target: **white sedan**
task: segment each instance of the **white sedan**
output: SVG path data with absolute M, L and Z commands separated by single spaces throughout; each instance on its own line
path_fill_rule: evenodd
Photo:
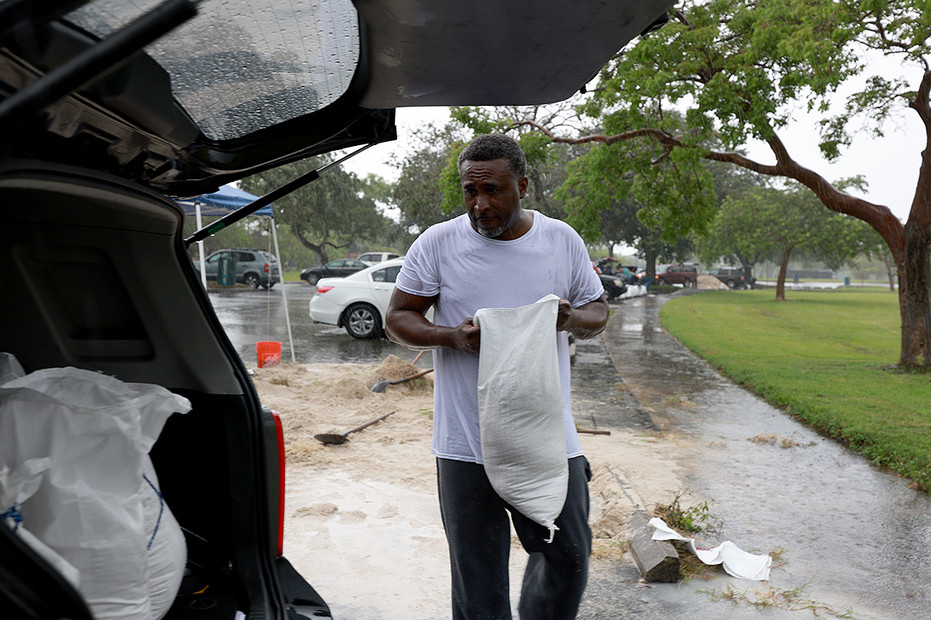
M 349 334 L 360 339 L 379 337 L 384 334 L 384 318 L 397 276 L 404 260 L 399 258 L 382 262 L 343 278 L 322 278 L 317 283 L 317 289 L 309 304 L 309 314 L 311 319 L 316 322 L 344 327 Z

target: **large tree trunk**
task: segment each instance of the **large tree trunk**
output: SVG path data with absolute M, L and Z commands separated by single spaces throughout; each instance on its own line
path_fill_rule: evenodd
M 292 228 L 293 233 L 300 243 L 306 248 L 312 251 L 317 255 L 321 265 L 325 265 L 329 262 L 328 255 L 326 251 L 326 239 L 320 244 L 315 244 L 310 241 L 303 235 L 303 231 Z
M 783 249 L 781 254 L 779 272 L 777 279 L 776 294 L 775 301 L 786 301 L 785 292 L 785 283 L 789 258 L 793 250 L 793 246 L 788 246 Z
M 929 292 L 931 284 L 931 265 L 927 231 L 921 226 L 916 226 L 911 218 L 905 225 L 905 260 L 899 274 L 899 301 L 901 320 L 901 349 L 899 365 L 906 367 L 924 366 L 931 367 L 931 296 Z
M 655 279 L 656 271 L 656 261 L 658 252 L 647 250 L 644 254 L 646 264 L 645 267 L 647 277 L 651 282 Z

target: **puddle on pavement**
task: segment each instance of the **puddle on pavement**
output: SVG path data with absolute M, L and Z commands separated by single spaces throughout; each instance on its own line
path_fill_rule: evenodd
M 604 336 L 620 376 L 652 414 L 658 427 L 675 432 L 688 470 L 685 490 L 712 502 L 711 512 L 722 524 L 722 537 L 699 542 L 709 547 L 728 539 L 747 551 L 769 553 L 780 549 L 780 565 L 775 567 L 769 585 L 784 590 L 805 586 L 802 598 L 820 603 L 841 614 L 849 609 L 853 618 L 931 618 L 931 497 L 908 488 L 908 481 L 878 469 L 833 441 L 825 438 L 720 376 L 712 367 L 664 334 L 638 328 L 655 321 L 658 309 L 668 298 L 644 297 L 625 301 L 617 310 Z

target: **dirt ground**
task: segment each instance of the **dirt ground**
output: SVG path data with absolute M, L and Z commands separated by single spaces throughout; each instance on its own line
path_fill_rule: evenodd
M 435 495 L 435 462 L 430 450 L 432 423 L 432 374 L 375 393 L 369 388 L 381 379 L 395 380 L 415 374 L 419 369 L 391 355 L 379 365 L 341 364 L 287 364 L 254 370 L 254 382 L 264 403 L 281 415 L 286 445 L 287 477 L 284 554 L 328 602 L 335 618 L 428 620 L 449 617 L 449 571 L 446 544 Z M 667 500 L 681 488 L 669 441 L 647 433 L 612 428 L 610 436 L 581 434 L 581 443 L 594 472 L 590 487 L 596 561 L 619 561 L 629 537 L 627 526 L 635 506 L 648 507 Z M 392 411 L 386 419 L 353 434 L 343 445 L 323 445 L 314 435 L 345 431 Z M 525 555 L 514 537 L 512 552 L 512 602 L 516 602 Z

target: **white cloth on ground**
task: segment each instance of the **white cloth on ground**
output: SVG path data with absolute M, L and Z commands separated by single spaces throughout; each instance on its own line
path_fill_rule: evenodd
M 769 579 L 772 562 L 771 556 L 752 554 L 742 550 L 729 540 L 711 549 L 705 549 L 697 547 L 694 538 L 684 537 L 668 526 L 662 519 L 655 517 L 649 520 L 649 525 L 654 528 L 652 540 L 677 540 L 687 542 L 692 552 L 704 563 L 710 565 L 721 565 L 728 574 L 734 577 L 750 580 L 765 581 Z

